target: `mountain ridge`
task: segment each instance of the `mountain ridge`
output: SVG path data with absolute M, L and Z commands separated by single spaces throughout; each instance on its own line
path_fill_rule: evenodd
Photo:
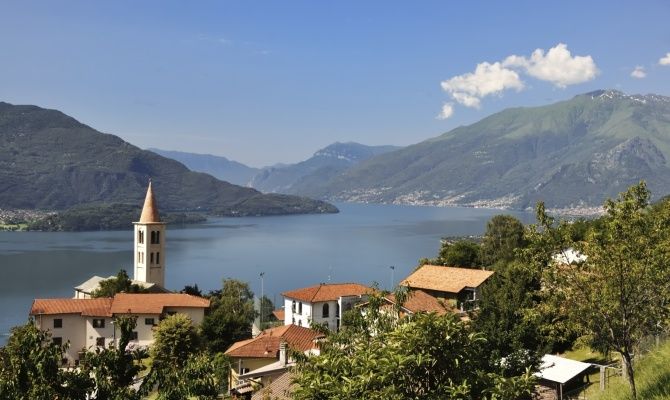
M 645 179 L 654 193 L 660 196 L 670 191 L 670 169 L 667 164 L 670 154 L 670 98 L 658 95 L 629 95 L 615 90 L 601 90 L 575 96 L 570 99 L 543 106 L 510 108 L 486 117 L 472 125 L 458 127 L 441 135 L 396 151 L 370 158 L 335 176 L 319 187 L 302 190 L 299 194 L 332 200 L 445 206 L 452 205 L 523 209 L 533 207 L 536 201 L 543 200 L 552 208 L 574 208 L 600 206 L 606 197 L 613 197 L 641 179 Z
M 32 105 L 14 105 L 0 101 L 0 208 L 13 209 L 43 209 L 62 210 L 85 204 L 141 204 L 150 177 L 162 210 L 200 210 L 222 215 L 266 215 L 265 206 L 271 215 L 282 214 L 336 212 L 337 208 L 325 202 L 296 197 L 269 197 L 251 188 L 245 188 L 221 181 L 207 174 L 192 172 L 181 163 L 141 149 L 111 134 L 102 133 L 57 110 L 51 110 Z

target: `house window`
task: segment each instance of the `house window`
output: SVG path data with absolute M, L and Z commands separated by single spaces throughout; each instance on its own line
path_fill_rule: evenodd
M 301 302 L 299 302 L 298 307 L 298 314 L 302 314 L 302 309 L 303 303 Z
M 105 326 L 105 319 L 93 319 L 92 324 L 94 329 L 95 328 L 104 328 Z
M 96 346 L 103 347 L 105 346 L 105 338 L 103 337 L 97 337 L 96 340 Z
M 326 303 L 323 305 L 322 312 L 322 317 L 325 318 L 329 318 L 329 305 L 330 304 Z
M 302 320 L 299 320 L 298 322 L 298 326 L 302 326 Z
M 138 332 L 136 331 L 132 331 L 130 336 L 130 340 L 138 341 L 136 340 L 138 340 Z
M 61 346 L 62 344 L 62 337 L 53 337 L 52 339 L 52 343 L 56 345 Z
M 53 322 L 53 327 L 56 328 L 62 328 L 62 319 L 54 319 Z
M 155 322 L 154 318 L 145 318 L 145 325 L 152 325 L 152 327 L 155 323 Z
M 294 301 L 292 301 L 292 312 L 295 313 L 296 313 L 296 302 Z

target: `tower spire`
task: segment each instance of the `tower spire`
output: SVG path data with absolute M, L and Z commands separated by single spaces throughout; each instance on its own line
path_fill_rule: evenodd
M 142 211 L 139 222 L 142 223 L 156 223 L 160 222 L 157 204 L 154 197 L 152 187 L 152 183 L 150 179 Z

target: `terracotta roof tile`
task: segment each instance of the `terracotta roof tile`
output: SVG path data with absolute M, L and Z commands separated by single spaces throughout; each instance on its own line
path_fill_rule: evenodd
M 452 293 L 458 293 L 466 287 L 470 287 L 474 288 L 478 287 L 490 277 L 495 272 L 478 269 L 460 268 L 429 265 L 424 265 L 401 282 L 400 285 L 418 289 L 433 290 Z
M 254 393 L 251 398 L 253 400 L 261 400 L 267 398 L 268 394 L 273 400 L 289 400 L 294 398 L 292 391 L 293 392 L 296 386 L 293 382 L 296 376 L 293 372 L 288 371 L 279 376 L 275 379 L 267 386 Z
M 59 298 L 61 299 L 35 299 L 32 305 L 30 312 L 30 316 L 39 315 L 74 314 L 79 314 L 83 316 L 111 316 L 110 310 L 113 299 L 111 298 L 81 299 Z
M 210 300 L 201 297 L 178 293 L 133 294 L 119 293 L 114 298 L 111 308 L 112 314 L 123 314 L 127 313 L 140 314 L 158 314 L 162 313 L 164 307 L 183 307 L 206 308 L 210 306 Z
M 302 352 L 315 348 L 315 340 L 324 335 L 308 328 L 302 327 L 295 325 L 284 325 L 282 326 L 265 330 L 254 338 L 234 343 L 225 353 L 231 357 L 248 358 L 277 358 L 281 341 L 287 342 L 289 348 Z
M 439 315 L 445 314 L 448 312 L 455 311 L 453 307 L 447 303 L 438 299 L 422 290 L 413 290 L 408 293 L 408 298 L 402 306 L 403 308 L 412 313 L 423 312 L 428 312 L 426 313 L 434 312 Z M 390 302 L 394 304 L 396 302 L 394 293 L 385 297 Z
M 142 211 L 139 222 L 142 223 L 159 223 L 160 221 L 157 204 L 153 194 L 152 185 L 150 180 L 148 187 Z
M 283 309 L 276 309 L 278 310 L 273 310 L 273 314 L 279 321 L 283 321 L 285 318 L 285 310 Z
M 310 287 L 289 291 L 282 293 L 283 296 L 289 298 L 311 303 L 337 300 L 341 297 L 348 296 L 359 296 L 371 292 L 372 289 L 363 285 L 355 283 L 341 283 L 337 284 L 322 284 Z

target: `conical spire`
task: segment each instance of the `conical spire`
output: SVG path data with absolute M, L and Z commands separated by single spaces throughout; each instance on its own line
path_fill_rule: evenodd
M 160 221 L 158 212 L 158 208 L 153 194 L 151 181 L 149 181 L 149 185 L 147 191 L 144 204 L 139 223 L 159 223 Z

